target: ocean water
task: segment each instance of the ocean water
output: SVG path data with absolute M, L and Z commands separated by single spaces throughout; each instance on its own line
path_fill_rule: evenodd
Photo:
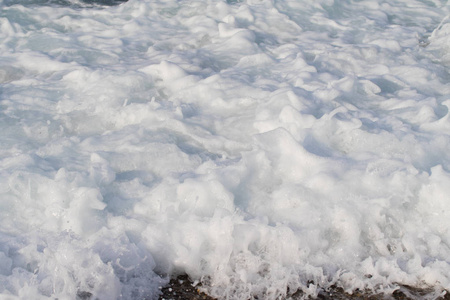
M 433 289 L 430 299 L 450 290 L 450 21 L 447 0 L 147 0 L 111 1 L 45 0 L 0 0 L 0 299 L 157 299 L 169 277 L 186 273 L 211 295 L 223 299 L 281 299 L 300 289 L 308 297 L 335 284 L 350 293 L 357 289 L 389 294 L 402 285 Z

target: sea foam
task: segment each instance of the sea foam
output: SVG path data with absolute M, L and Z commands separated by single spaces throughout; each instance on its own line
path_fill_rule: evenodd
M 186 273 L 212 296 L 224 299 L 279 299 L 301 289 L 304 296 L 316 296 L 320 290 L 335 285 L 352 294 L 356 289 L 389 294 L 403 285 L 434 288 L 437 295 L 450 288 L 450 207 L 449 110 L 448 59 L 449 39 L 448 6 L 441 1 L 281 1 L 257 0 L 235 1 L 160 1 L 132 0 L 122 3 L 67 1 L 5 1 L 0 1 L 0 89 L 0 296 L 9 299 L 156 299 L 171 276 Z

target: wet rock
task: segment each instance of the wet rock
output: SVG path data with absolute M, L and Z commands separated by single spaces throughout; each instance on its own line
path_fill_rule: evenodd
M 168 285 L 162 288 L 162 294 L 158 300 L 216 300 L 215 298 L 211 297 L 200 291 L 199 291 L 197 286 L 194 286 L 193 282 L 189 279 L 187 275 L 182 275 L 171 280 Z
M 333 286 L 328 289 L 320 292 L 316 299 L 327 300 L 416 300 L 425 299 L 446 300 L 450 300 L 450 293 L 446 292 L 439 293 L 434 289 L 424 289 L 407 286 L 401 286 L 391 295 L 378 294 L 374 295 L 369 293 L 369 292 L 356 290 L 351 294 L 346 293 L 341 287 Z M 187 275 L 182 275 L 171 280 L 168 285 L 162 288 L 162 294 L 158 300 L 218 300 L 200 291 L 199 290 L 200 285 L 194 285 Z M 304 294 L 300 291 L 298 291 L 283 300 L 293 299 L 291 300 L 297 300 L 304 299 Z

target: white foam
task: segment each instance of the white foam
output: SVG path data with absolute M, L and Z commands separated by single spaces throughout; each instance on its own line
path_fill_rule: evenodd
M 1 18 L 0 101 L 0 296 L 6 299 L 43 298 L 156 299 L 171 275 L 186 273 L 214 297 L 233 299 L 258 298 L 277 299 L 300 289 L 307 295 L 316 296 L 321 288 L 336 285 L 349 292 L 366 289 L 390 294 L 401 285 L 436 288 L 436 295 L 450 288 L 448 189 L 450 179 L 449 138 L 449 90 L 447 74 L 449 45 L 448 7 L 439 1 L 319 1 L 308 3 L 296 1 L 163 1 L 132 0 L 114 7 L 73 1 L 65 3 L 34 1 L 19 3 L 3 1 Z

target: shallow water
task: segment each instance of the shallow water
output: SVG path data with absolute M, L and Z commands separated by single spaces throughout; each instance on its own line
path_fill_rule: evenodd
M 331 1 L 248 0 L 244 1 L 157 1 L 133 0 L 113 6 L 77 1 L 0 1 L 0 127 L 0 296 L 12 298 L 67 299 L 89 297 L 101 299 L 156 299 L 169 276 L 185 273 L 202 284 L 211 296 L 230 299 L 260 298 L 275 299 L 299 288 L 307 295 L 317 295 L 319 289 L 335 285 L 349 292 L 359 289 L 390 293 L 400 285 L 450 289 L 450 201 L 449 110 L 450 22 L 447 1 Z

